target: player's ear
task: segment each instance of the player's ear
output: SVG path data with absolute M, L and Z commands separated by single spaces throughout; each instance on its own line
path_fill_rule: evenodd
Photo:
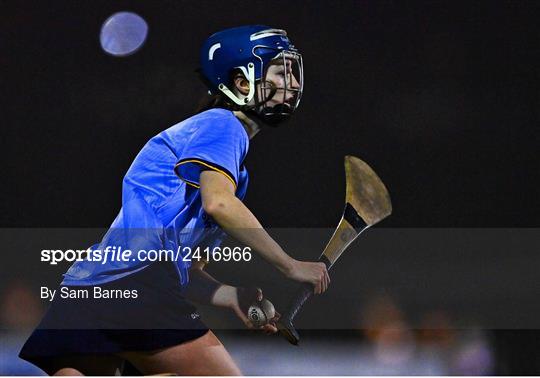
M 246 96 L 249 92 L 249 82 L 242 73 L 239 73 L 235 75 L 233 80 L 235 88 L 242 94 Z

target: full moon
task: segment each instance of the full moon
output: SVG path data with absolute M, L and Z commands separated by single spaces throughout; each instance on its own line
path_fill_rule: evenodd
M 132 12 L 123 11 L 114 14 L 107 18 L 101 27 L 100 38 L 100 43 L 103 50 L 110 55 L 121 57 L 131 55 L 141 48 L 145 41 L 148 33 L 148 26 L 145 20 L 140 16 Z

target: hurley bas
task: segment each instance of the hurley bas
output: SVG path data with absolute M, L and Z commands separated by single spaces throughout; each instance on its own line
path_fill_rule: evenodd
M 55 296 L 58 294 L 60 298 L 65 299 L 134 299 L 138 298 L 138 293 L 136 289 L 131 290 L 125 289 L 126 290 L 118 289 L 107 289 L 97 286 L 85 288 L 75 288 L 63 286 L 58 289 L 51 289 L 47 287 L 41 287 L 40 289 L 41 299 L 47 299 L 50 301 L 54 300 Z

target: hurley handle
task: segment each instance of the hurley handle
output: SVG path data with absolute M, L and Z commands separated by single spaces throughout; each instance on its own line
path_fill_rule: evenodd
M 302 283 L 297 290 L 285 313 L 282 316 L 278 322 L 278 328 L 281 334 L 293 345 L 298 345 L 300 337 L 292 322 L 297 314 L 304 304 L 314 293 L 314 286 L 308 283 Z M 331 264 L 327 258 L 324 255 L 319 258 L 319 262 L 324 262 L 327 268 L 330 269 Z

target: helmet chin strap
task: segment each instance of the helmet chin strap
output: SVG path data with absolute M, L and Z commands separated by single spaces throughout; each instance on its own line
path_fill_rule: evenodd
M 291 107 L 287 104 L 277 104 L 271 107 L 263 107 L 257 115 L 263 122 L 269 126 L 273 127 L 277 127 L 285 121 L 289 120 L 293 113 Z
M 293 113 L 292 107 L 286 103 L 279 103 L 273 106 L 268 106 L 266 105 L 269 100 L 273 98 L 278 89 L 279 89 L 274 82 L 267 80 L 266 83 L 270 87 L 270 91 L 266 98 L 260 101 L 257 101 L 255 105 L 252 109 L 252 113 L 265 124 L 271 127 L 278 127 L 282 123 L 290 118 Z
M 249 63 L 246 71 L 246 68 L 242 66 L 236 68 L 240 69 L 249 82 L 249 89 L 248 93 L 246 97 L 243 96 L 239 97 L 234 93 L 223 83 L 219 84 L 218 89 L 226 95 L 230 99 L 236 104 L 240 106 L 244 106 L 248 104 L 253 98 L 255 94 L 255 68 L 253 63 Z
M 255 116 L 268 126 L 275 127 L 282 123 L 290 118 L 293 112 L 292 108 L 289 104 L 283 103 L 272 106 L 264 106 L 275 94 L 278 88 L 272 81 L 266 81 L 271 90 L 264 100 L 259 100 L 256 91 L 254 67 L 253 63 L 249 63 L 247 71 L 245 67 L 238 67 L 249 81 L 249 91 L 247 96 L 238 96 L 222 83 L 217 88 L 236 104 Z M 251 105 L 248 104 L 255 96 L 255 103 Z

